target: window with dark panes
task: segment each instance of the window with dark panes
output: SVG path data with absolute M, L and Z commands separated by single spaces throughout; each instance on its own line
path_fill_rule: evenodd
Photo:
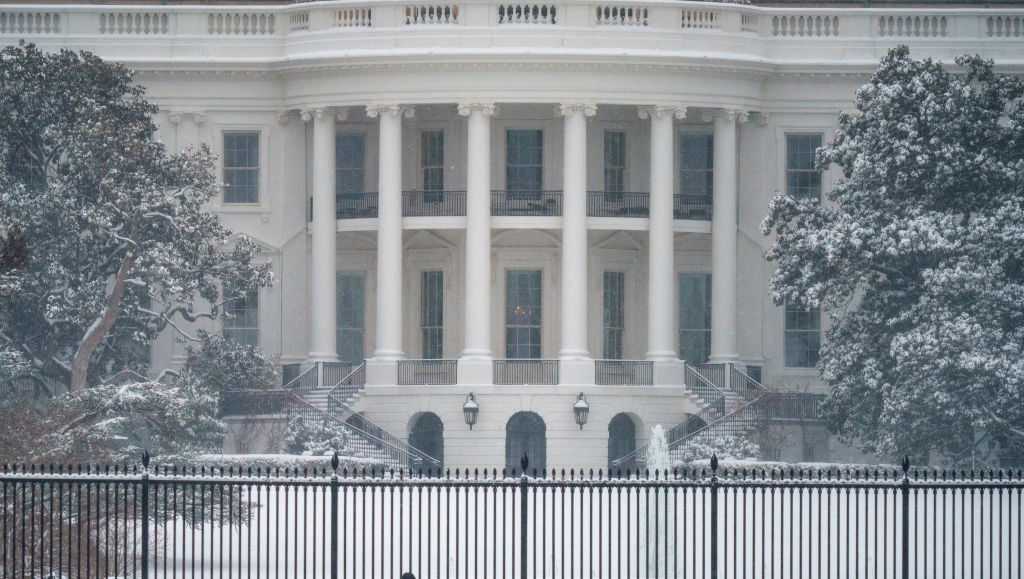
M 542 302 L 541 271 L 536 270 L 526 271 L 513 270 L 506 273 L 506 358 L 513 359 L 519 358 L 536 359 L 541 357 Z
M 713 194 L 713 188 L 714 168 L 713 135 L 709 133 L 703 133 L 684 131 L 680 133 L 678 166 L 679 170 L 679 190 L 682 195 L 711 198 Z
M 514 195 L 528 197 L 538 195 L 543 188 L 543 134 L 542 130 L 524 129 L 509 129 L 506 134 L 506 189 Z
M 426 359 L 439 359 L 444 357 L 444 279 L 442 271 L 423 271 L 421 278 L 421 315 L 422 357 Z
M 822 186 L 822 175 L 816 165 L 816 150 L 822 146 L 822 136 L 818 134 L 786 134 L 786 189 L 788 194 L 794 198 L 813 199 L 820 199 Z
M 336 150 L 336 192 L 340 194 L 365 193 L 365 136 L 360 133 L 337 134 L 335 142 Z
M 706 362 L 710 356 L 711 333 L 711 275 L 702 273 L 692 274 L 679 274 L 679 346 L 680 358 L 688 362 L 697 364 Z
M 336 277 L 336 304 L 337 352 L 341 361 L 355 364 L 362 363 L 364 359 L 365 314 L 365 274 L 361 272 L 337 272 Z
M 259 131 L 228 131 L 223 134 L 223 160 L 224 182 L 223 199 L 225 204 L 250 204 L 259 202 L 259 172 L 260 168 L 259 149 Z
M 810 368 L 816 366 L 819 356 L 821 337 L 821 315 L 819 309 L 805 309 L 797 305 L 787 302 L 785 306 L 784 321 L 784 349 L 785 365 L 789 367 Z
M 254 347 L 259 347 L 259 307 L 258 290 L 253 290 L 243 295 L 227 301 L 224 306 L 223 338 Z
M 624 286 L 625 276 L 624 272 L 605 271 L 603 275 L 603 359 L 622 359 L 624 348 L 624 329 L 625 324 L 624 313 Z
M 444 133 L 440 130 L 430 130 L 421 132 L 421 164 L 423 188 L 425 192 L 424 199 L 432 202 L 440 201 L 444 196 L 440 193 L 428 193 L 432 191 L 439 192 L 444 189 Z
M 608 199 L 613 200 L 621 200 L 621 192 L 626 191 L 626 173 L 627 169 L 626 152 L 626 132 L 609 130 L 604 132 L 604 190 Z

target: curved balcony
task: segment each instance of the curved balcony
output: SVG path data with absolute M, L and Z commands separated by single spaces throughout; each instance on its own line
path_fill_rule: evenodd
M 403 217 L 464 217 L 466 213 L 466 190 L 410 190 L 403 192 L 402 207 Z
M 336 195 L 336 211 L 337 219 L 353 219 L 378 218 L 378 192 L 355 192 L 353 193 L 342 193 Z
M 562 215 L 562 191 L 524 190 L 493 190 L 491 196 L 491 215 L 495 217 L 523 216 L 542 217 L 558 217 Z
M 709 196 L 702 196 L 682 195 L 676 194 L 673 200 L 673 218 L 679 220 L 711 221 L 713 214 L 713 199 Z
M 645 192 L 615 192 L 589 191 L 587 199 L 587 217 L 634 218 L 649 218 L 649 194 Z

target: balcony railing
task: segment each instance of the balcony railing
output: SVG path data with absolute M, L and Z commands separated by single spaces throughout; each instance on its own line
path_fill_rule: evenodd
M 403 217 L 428 217 L 461 216 L 466 216 L 466 191 L 433 190 L 403 191 Z
M 492 216 L 562 216 L 562 191 L 522 190 L 494 190 L 491 196 L 491 202 Z
M 495 385 L 557 385 L 559 378 L 559 365 L 557 360 L 527 359 L 505 359 L 494 361 L 493 370 L 493 381 Z
M 649 217 L 649 194 L 645 192 L 612 192 L 590 191 L 588 194 L 587 213 L 589 217 L 621 217 L 644 218 Z
M 338 219 L 378 218 L 378 192 L 357 192 L 355 193 L 341 193 L 336 195 L 336 211 Z
M 821 404 L 826 397 L 821 394 L 790 392 L 772 392 L 765 400 L 767 418 L 775 420 L 816 421 L 821 420 Z
M 611 385 L 636 386 L 653 385 L 654 381 L 653 362 L 642 360 L 595 360 L 595 382 L 599 385 Z
M 674 219 L 695 220 L 704 220 L 708 221 L 712 219 L 712 197 L 708 196 L 676 195 L 674 197 L 673 213 Z
M 398 365 L 398 385 L 451 385 L 457 383 L 457 360 L 441 359 L 419 359 L 417 360 L 399 360 Z

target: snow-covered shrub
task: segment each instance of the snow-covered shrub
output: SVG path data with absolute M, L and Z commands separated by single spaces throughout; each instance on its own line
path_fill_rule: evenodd
M 708 439 L 700 436 L 683 444 L 675 453 L 675 466 L 685 465 L 700 460 L 706 460 L 715 455 L 721 460 L 756 460 L 760 455 L 760 447 L 748 437 L 734 434 L 724 434 Z
M 199 384 L 213 392 L 219 393 L 226 390 L 241 389 L 266 389 L 276 385 L 278 378 L 273 365 L 258 348 L 204 332 L 198 332 L 198 345 L 190 345 L 184 367 L 179 379 Z
M 334 453 L 345 454 L 348 447 L 348 434 L 342 426 L 331 420 L 320 420 L 298 416 L 293 416 L 289 421 L 287 432 L 285 436 L 285 447 L 288 452 L 294 454 L 327 456 Z

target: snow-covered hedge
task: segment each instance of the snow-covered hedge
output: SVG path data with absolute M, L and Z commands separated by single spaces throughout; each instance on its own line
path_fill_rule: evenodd
M 302 455 L 292 454 L 204 454 L 199 455 L 188 461 L 185 465 L 190 471 L 192 467 L 201 468 L 240 469 L 246 470 L 251 467 L 254 472 L 259 469 L 265 472 L 271 469 L 279 469 L 292 471 L 297 468 L 300 472 L 307 468 L 309 471 L 331 469 L 331 456 Z M 339 472 L 345 470 L 352 471 L 372 468 L 379 469 L 383 466 L 377 459 L 339 455 Z

